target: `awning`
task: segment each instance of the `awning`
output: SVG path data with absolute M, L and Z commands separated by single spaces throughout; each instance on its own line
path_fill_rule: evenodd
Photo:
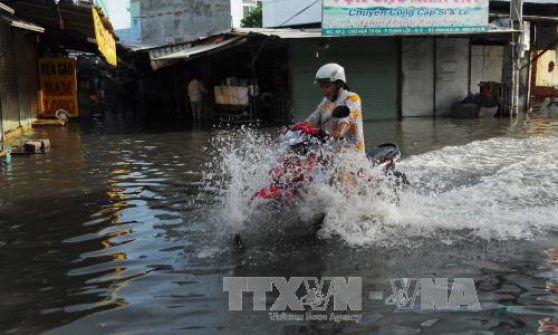
M 0 18 L 1 20 L 6 22 L 13 27 L 32 31 L 40 33 L 44 33 L 45 29 L 39 26 L 23 20 L 19 19 L 14 16 L 10 16 L 2 13 L 0 13 Z
M 187 42 L 188 43 L 184 43 L 160 47 L 152 48 L 148 49 L 148 51 L 151 67 L 154 71 L 172 64 L 178 61 L 177 59 L 169 60 L 159 60 L 159 58 L 170 55 L 174 54 L 188 48 L 192 48 L 192 44 Z
M 171 45 L 160 47 L 148 48 L 149 56 L 151 60 L 156 59 L 170 55 L 192 47 L 192 42 L 186 42 L 184 43 L 183 43 Z
M 9 3 L 15 9 L 17 16 L 29 21 L 34 22 L 46 28 L 48 33 L 55 31 L 61 33 L 68 32 L 71 34 L 78 34 L 90 38 L 95 38 L 95 32 L 91 6 L 77 5 L 66 2 L 60 2 L 56 5 L 52 5 L 37 1 L 13 1 Z M 102 19 L 106 29 L 118 40 L 113 28 L 106 16 L 103 16 Z
M 181 59 L 186 59 L 212 52 L 220 51 L 245 42 L 247 40 L 242 36 L 234 36 L 218 35 L 204 40 L 198 43 L 188 43 L 149 50 L 149 55 L 151 63 L 152 69 L 156 70 L 169 65 Z
M 11 26 L 17 28 L 33 31 L 40 33 L 44 33 L 44 28 L 32 23 L 22 20 L 15 16 L 15 10 L 8 6 L 0 2 L 0 20 L 1 20 L 7 23 Z
M 126 50 L 134 52 L 149 50 L 155 47 L 152 45 L 147 45 L 139 43 L 126 42 L 121 40 L 118 44 L 121 47 Z
M 17 18 L 17 17 L 7 14 L 0 12 L 0 19 L 13 27 L 32 31 L 39 33 L 44 33 L 45 29 L 39 26 L 34 24 Z
M 248 41 L 248 37 L 264 36 L 288 39 L 291 38 L 316 38 L 321 37 L 321 33 L 320 29 L 275 29 L 250 28 L 243 28 L 239 29 L 235 29 L 228 33 L 215 35 L 202 40 L 192 41 L 179 44 L 149 49 L 149 55 L 152 69 L 155 70 L 168 66 L 182 59 L 186 59 L 214 52 L 218 52 L 244 43 Z
M 189 58 L 195 55 L 209 52 L 210 51 L 222 48 L 233 43 L 242 39 L 240 35 L 239 37 L 234 37 L 216 42 L 206 42 L 186 48 L 180 51 L 163 56 L 157 58 L 154 60 L 167 60 L 174 59 Z
M 143 51 L 148 51 L 152 69 L 155 70 L 168 66 L 182 59 L 186 59 L 214 52 L 218 52 L 238 45 L 248 41 L 248 37 L 254 37 L 258 36 L 282 38 L 284 39 L 297 38 L 317 38 L 321 37 L 321 33 L 320 29 L 276 29 L 254 28 L 242 28 L 236 29 L 229 32 L 211 36 L 201 40 L 194 40 L 178 44 L 170 45 L 148 49 Z
M 15 10 L 1 2 L 0 3 L 0 11 L 3 11 L 9 14 L 13 15 L 15 14 Z

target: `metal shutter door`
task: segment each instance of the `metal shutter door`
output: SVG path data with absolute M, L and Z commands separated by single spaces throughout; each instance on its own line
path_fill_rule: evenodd
M 18 89 L 18 83 L 16 71 L 16 65 L 14 53 L 13 36 L 13 31 L 11 27 L 0 22 L 0 100 L 2 103 L 2 108 L 3 126 L 5 132 L 12 130 L 19 127 L 19 112 Z
M 16 55 L 16 61 L 18 89 L 19 113 L 20 126 L 30 125 L 30 107 L 30 90 L 29 75 L 30 69 L 28 63 L 29 44 L 25 42 L 25 37 L 22 31 L 16 30 L 14 36 Z
M 329 48 L 319 48 L 320 40 L 310 39 L 292 40 L 290 46 L 293 111 L 295 120 L 300 121 L 312 112 L 318 104 L 322 97 L 319 89 L 314 83 L 314 77 L 317 70 L 321 65 L 331 62 L 336 62 L 345 67 L 348 81 L 351 90 L 359 94 L 363 101 L 363 114 L 365 120 L 398 119 L 398 73 L 397 40 L 392 38 L 375 39 L 371 38 L 335 38 L 328 41 Z M 319 52 L 319 59 L 315 56 Z

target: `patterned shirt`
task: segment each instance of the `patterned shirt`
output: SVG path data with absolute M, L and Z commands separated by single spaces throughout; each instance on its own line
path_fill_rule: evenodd
M 361 100 L 358 94 L 345 90 L 338 96 L 337 101 L 333 102 L 326 98 L 323 99 L 316 109 L 305 121 L 307 123 L 314 126 L 319 126 L 323 121 L 328 120 L 321 127 L 323 131 L 330 133 L 334 132 L 339 124 L 346 123 L 350 126 L 345 136 L 346 142 L 356 145 L 357 149 L 360 153 L 365 154 L 365 149 L 363 123 Z M 340 119 L 331 118 L 331 114 L 337 105 L 345 105 L 350 109 L 351 113 L 348 117 Z

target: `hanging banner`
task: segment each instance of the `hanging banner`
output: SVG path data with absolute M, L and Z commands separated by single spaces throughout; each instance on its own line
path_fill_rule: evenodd
M 489 28 L 489 0 L 323 0 L 323 11 L 322 34 L 327 36 L 344 35 L 387 35 L 440 34 L 486 32 Z
M 39 60 L 40 105 L 41 116 L 50 117 L 54 117 L 59 110 L 66 112 L 71 117 L 78 117 L 78 111 L 77 87 L 76 66 L 76 60 L 71 58 L 44 58 Z
M 93 16 L 95 33 L 97 43 L 99 51 L 103 54 L 106 60 L 110 65 L 115 66 L 117 65 L 116 43 L 114 38 L 110 31 L 106 29 L 95 7 L 92 7 Z

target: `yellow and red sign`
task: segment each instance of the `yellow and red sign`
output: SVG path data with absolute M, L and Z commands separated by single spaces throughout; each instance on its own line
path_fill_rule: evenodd
M 40 103 L 41 105 L 41 116 L 51 117 L 55 115 L 57 111 L 62 110 L 66 112 L 71 117 L 78 117 L 78 111 L 77 87 L 76 68 L 76 60 L 71 58 L 44 58 L 39 60 Z
M 94 24 L 95 34 L 98 47 L 99 51 L 103 54 L 106 60 L 110 65 L 115 66 L 117 65 L 117 61 L 116 44 L 114 37 L 108 29 L 106 29 L 104 25 L 96 8 L 94 6 L 92 9 Z

